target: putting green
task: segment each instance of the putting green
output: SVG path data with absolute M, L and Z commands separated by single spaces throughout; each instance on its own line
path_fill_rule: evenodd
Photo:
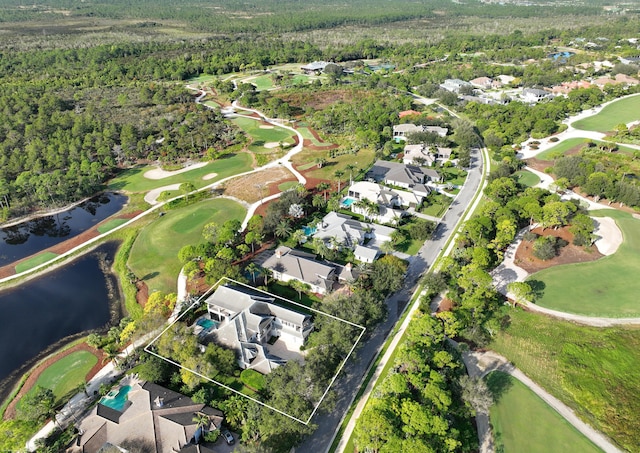
M 532 187 L 539 183 L 541 179 L 536 175 L 530 171 L 522 170 L 524 171 L 519 171 L 515 173 L 515 177 L 517 178 L 517 182 L 527 187 Z
M 518 380 L 502 372 L 492 372 L 486 378 L 490 388 L 497 396 L 497 401 L 491 409 L 490 416 L 497 451 L 527 453 L 562 453 L 570 451 L 586 453 L 602 451 L 598 448 L 534 393 Z
M 577 129 L 602 132 L 607 132 L 612 130 L 618 125 L 622 123 L 628 123 L 633 121 L 640 120 L 640 95 L 635 95 L 618 100 L 606 106 L 597 114 L 572 123 L 572 126 Z
M 270 142 L 279 142 L 294 143 L 293 132 L 280 127 L 266 128 L 261 128 L 262 123 L 259 121 L 243 117 L 240 117 L 230 120 L 251 137 L 254 141 L 253 145 L 260 146 Z
M 154 180 L 144 177 L 144 173 L 157 167 L 150 166 L 146 166 L 129 169 L 122 172 L 115 178 L 109 182 L 108 187 L 111 190 L 120 190 L 128 192 L 145 192 L 160 187 L 177 183 L 190 182 L 197 188 L 203 187 L 221 179 L 240 173 L 251 170 L 252 157 L 249 153 L 243 152 L 224 157 L 211 162 L 205 166 L 162 179 Z M 217 173 L 216 177 L 209 180 L 203 180 L 203 176 L 211 173 Z
M 186 245 L 199 243 L 203 241 L 201 234 L 203 226 L 210 222 L 215 222 L 220 225 L 231 219 L 243 220 L 246 212 L 245 208 L 237 202 L 223 198 L 206 200 L 181 208 L 169 211 L 164 217 L 159 217 L 141 231 L 131 250 L 128 265 L 138 278 L 142 279 L 148 285 L 150 293 L 157 290 L 167 293 L 176 291 L 176 283 L 181 267 L 177 256 L 180 249 Z
M 57 401 L 71 392 L 75 392 L 82 383 L 86 382 L 85 378 L 87 374 L 97 362 L 97 357 L 93 354 L 87 351 L 76 351 L 58 360 L 44 370 L 38 378 L 35 385 L 30 391 L 34 390 L 36 386 L 52 389 Z
M 540 282 L 544 285 L 542 296 L 537 299 L 536 304 L 560 311 L 590 316 L 623 317 L 640 317 L 640 281 L 637 277 L 640 273 L 640 220 L 633 218 L 629 213 L 613 210 L 599 210 L 591 212 L 591 215 L 612 217 L 622 231 L 624 240 L 617 252 L 596 261 L 552 267 L 534 274 L 527 279 Z

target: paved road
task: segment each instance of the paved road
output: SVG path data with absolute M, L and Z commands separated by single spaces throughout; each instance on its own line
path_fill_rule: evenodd
M 483 377 L 493 371 L 501 371 L 509 374 L 517 379 L 525 385 L 556 411 L 580 432 L 606 453 L 618 453 L 622 452 L 610 440 L 577 417 L 573 410 L 551 395 L 528 377 L 502 356 L 492 351 L 482 352 L 474 352 L 464 351 L 463 360 L 470 376 Z M 488 414 L 479 414 L 478 421 L 478 428 L 481 447 L 479 452 L 484 453 L 494 452 L 494 447 L 490 429 Z
M 473 151 L 467 181 L 438 226 L 432 240 L 426 241 L 417 254 L 411 259 L 403 288 L 387 299 L 388 315 L 386 321 L 377 327 L 365 341 L 363 345 L 357 352 L 356 359 L 352 358 L 334 384 L 336 406 L 328 413 L 324 412 L 311 420 L 319 427 L 297 450 L 319 452 L 328 451 L 345 412 L 350 406 L 371 363 L 377 355 L 388 334 L 397 321 L 404 308 L 416 290 L 418 281 L 422 274 L 431 266 L 451 235 L 455 230 L 456 225 L 474 196 L 482 178 L 482 160 L 479 149 Z M 343 439 L 348 439 L 350 433 L 345 433 Z

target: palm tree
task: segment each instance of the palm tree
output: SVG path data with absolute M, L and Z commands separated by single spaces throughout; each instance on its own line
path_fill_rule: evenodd
M 306 236 L 304 232 L 304 230 L 300 229 L 294 231 L 291 237 L 296 243 L 297 244 L 301 244 Z
M 357 169 L 357 166 L 352 164 L 348 164 L 345 168 L 349 173 L 350 185 L 354 184 L 353 183 L 352 176 L 353 170 Z
M 325 203 L 327 199 L 327 195 L 326 191 L 332 186 L 330 184 L 326 182 L 321 182 L 323 183 L 318 184 L 316 188 L 318 192 L 319 191 L 322 192 L 324 197 Z
M 260 268 L 255 262 L 251 262 L 246 266 L 245 270 L 251 274 L 252 280 L 255 287 L 256 281 L 256 274 L 260 274 Z
M 323 239 L 319 238 L 314 238 L 313 241 L 312 245 L 315 250 L 316 254 L 320 256 L 324 259 L 329 252 L 329 250 L 326 244 Z
M 193 415 L 192 421 L 196 423 L 197 428 L 202 428 L 204 432 L 209 430 L 208 429 L 211 423 L 211 420 L 208 415 L 205 414 L 200 412 L 198 412 Z
M 306 188 L 303 184 L 299 183 L 292 188 L 296 191 L 295 192 L 302 198 L 304 198 L 306 197 L 308 193 Z
M 322 196 L 323 195 L 317 194 L 312 197 L 312 206 L 318 208 L 322 208 L 322 207 L 326 206 L 326 199 Z
M 341 177 L 344 176 L 344 171 L 340 170 L 336 170 L 334 173 L 334 175 L 338 183 L 338 194 L 341 190 Z
M 297 291 L 299 296 L 299 300 L 301 300 L 301 295 L 303 291 L 305 291 L 310 288 L 308 284 L 305 283 L 298 280 L 290 280 L 288 283 L 291 288 Z
M 117 348 L 114 343 L 108 343 L 103 349 L 104 354 L 105 352 L 105 356 L 103 360 L 103 363 L 111 361 L 113 361 L 116 365 L 119 352 Z
M 393 252 L 394 251 L 394 247 L 392 242 L 390 241 L 386 241 L 382 243 L 380 247 L 380 250 L 387 255 Z
M 262 267 L 261 269 L 264 279 L 264 285 L 265 287 L 268 286 L 268 278 L 272 275 L 272 271 L 270 269 Z
M 290 235 L 292 231 L 288 221 L 285 218 L 278 223 L 274 232 L 275 236 L 282 239 Z

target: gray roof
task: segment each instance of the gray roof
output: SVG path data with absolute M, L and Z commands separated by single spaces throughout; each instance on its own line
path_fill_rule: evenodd
M 312 71 L 320 70 L 324 70 L 324 69 L 329 63 L 330 62 L 322 61 L 315 61 L 301 67 L 301 69 L 306 70 L 314 70 Z
M 277 249 L 275 254 L 268 258 L 262 265 L 265 268 L 288 275 L 300 281 L 313 285 L 325 287 L 327 279 L 330 279 L 331 275 L 335 271 L 333 267 L 314 260 L 309 258 L 309 254 L 296 251 L 287 247 L 282 246 Z
M 376 258 L 379 252 L 378 250 L 370 248 L 363 246 L 357 246 L 354 251 L 354 255 L 357 257 L 362 257 L 372 261 Z
M 425 173 L 420 167 L 413 165 L 406 165 L 401 163 L 379 160 L 374 163 L 374 164 L 370 171 L 373 175 L 375 177 L 391 182 L 397 182 L 409 185 L 418 184 L 422 184 L 424 181 Z
M 431 179 L 440 179 L 440 174 L 435 170 L 426 168 L 426 169 L 423 170 L 425 175 Z

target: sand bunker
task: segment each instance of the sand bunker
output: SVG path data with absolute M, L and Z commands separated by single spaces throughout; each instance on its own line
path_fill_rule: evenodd
M 157 199 L 162 192 L 169 191 L 174 191 L 179 190 L 181 184 L 178 183 L 176 184 L 169 185 L 154 189 L 150 191 L 145 195 L 144 200 L 151 205 L 154 205 L 158 203 Z
M 205 175 L 201 178 L 204 180 L 209 180 L 214 178 L 219 174 L 215 173 L 210 173 Z
M 599 252 L 605 255 L 610 255 L 616 252 L 623 241 L 623 236 L 621 231 L 613 219 L 609 217 L 599 217 L 594 219 L 596 224 L 596 228 L 594 232 L 597 238 L 595 244 Z
M 260 125 L 259 128 L 262 129 L 272 129 L 275 127 L 272 125 Z
M 172 171 L 167 171 L 160 168 L 156 168 L 148 171 L 144 173 L 144 177 L 148 179 L 157 180 L 162 179 L 178 174 L 202 167 L 208 164 L 207 162 L 200 162 L 188 166 L 178 170 Z
M 279 143 L 277 142 L 268 142 L 263 145 L 264 147 L 265 148 L 270 149 L 275 148 L 279 146 Z

